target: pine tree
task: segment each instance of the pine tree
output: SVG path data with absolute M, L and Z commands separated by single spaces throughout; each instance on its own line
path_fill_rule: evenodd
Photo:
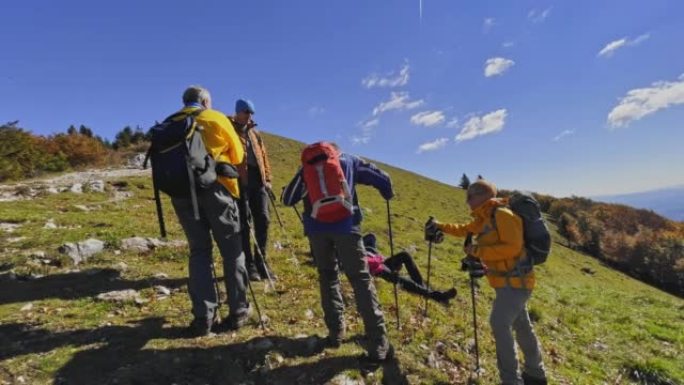
M 74 125 L 70 125 L 68 129 L 67 130 L 67 134 L 72 135 L 74 135 L 78 133 L 78 131 Z
M 125 126 L 120 132 L 116 134 L 115 139 L 112 145 L 114 149 L 119 149 L 124 148 L 129 146 L 132 142 L 133 131 L 130 126 Z
M 470 186 L 470 181 L 466 174 L 464 173 L 462 176 L 459 186 L 460 187 L 465 190 Z
M 79 133 L 82 135 L 92 138 L 93 137 L 93 133 L 91 129 L 90 128 L 83 125 L 80 125 L 79 129 Z

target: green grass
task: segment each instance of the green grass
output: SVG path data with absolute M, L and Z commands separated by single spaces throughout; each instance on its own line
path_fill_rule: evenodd
M 352 356 L 363 351 L 356 343 L 345 343 L 341 348 L 310 356 L 297 356 L 287 349 L 297 345 L 296 336 L 327 333 L 322 320 L 316 272 L 307 262 L 308 245 L 292 208 L 278 207 L 287 231 L 280 229 L 273 216 L 270 240 L 283 244 L 284 250 L 270 249 L 269 259 L 281 279 L 277 284 L 280 294 L 266 291 L 262 282 L 254 285 L 259 303 L 269 320 L 266 333 L 251 325 L 235 333 L 200 339 L 178 338 L 178 331 L 190 321 L 190 306 L 183 280 L 187 275 L 187 252 L 183 249 L 161 249 L 142 255 L 126 252 L 114 254 L 121 239 L 132 236 L 159 236 L 150 180 L 138 177 L 126 179 L 133 198 L 114 202 L 113 192 L 47 195 L 30 201 L 0 202 L 0 222 L 17 222 L 23 225 L 11 234 L 0 233 L 0 262 L 14 262 L 16 273 L 49 273 L 48 278 L 21 283 L 0 282 L 0 382 L 15 383 L 21 375 L 27 383 L 120 383 L 216 383 L 226 376 L 256 383 L 305 383 L 326 380 L 339 371 L 358 376 Z M 548 262 L 538 269 L 538 284 L 529 305 L 552 383 L 564 384 L 639 383 L 633 372 L 684 385 L 684 301 L 603 266 L 600 262 L 556 243 Z M 432 286 L 439 288 L 456 287 L 460 294 L 449 309 L 430 303 L 429 318 L 422 317 L 423 300 L 400 292 L 402 330 L 396 330 L 392 286 L 382 281 L 376 281 L 391 340 L 396 348 L 400 369 L 412 384 L 466 383 L 473 361 L 470 349 L 473 337 L 468 279 L 458 268 L 462 253 L 459 239 L 449 238 L 433 250 Z M 468 220 L 463 191 L 412 173 L 382 165 L 393 177 L 397 197 L 392 202 L 395 251 L 412 248 L 423 273 L 427 268 L 427 245 L 422 239 L 422 226 L 429 214 L 446 221 Z M 41 250 L 56 257 L 58 245 L 83 240 L 91 236 L 108 242 L 106 251 L 82 265 L 72 278 L 48 285 L 46 279 L 65 277 L 71 266 L 42 268 L 31 265 L 30 253 Z M 487 318 L 494 292 L 483 280 L 477 303 L 481 357 L 485 372 L 480 384 L 496 383 L 495 353 Z M 300 143 L 270 135 L 266 139 L 275 173 L 274 189 L 279 192 L 297 168 Z M 363 230 L 377 233 L 382 251 L 389 253 L 385 203 L 373 189 L 358 188 L 365 217 Z M 148 303 L 112 305 L 96 301 L 93 296 L 106 289 L 136 287 Z M 161 271 L 170 277 L 161 283 L 176 289 L 168 299 L 156 300 L 152 286 L 159 282 L 151 277 Z M 163 202 L 170 239 L 184 239 L 167 198 Z M 122 261 L 129 267 L 120 277 L 85 274 L 91 269 L 109 268 Z M 362 323 L 351 304 L 346 314 L 349 336 L 362 334 Z M 273 338 L 277 346 L 264 352 L 249 347 L 265 335 Z M 428 367 L 427 360 L 438 344 L 446 345 L 437 356 L 439 368 Z M 391 376 L 387 369 L 367 381 L 375 384 Z M 64 228 L 49 230 L 42 228 L 48 218 Z M 349 285 L 345 282 L 345 298 L 354 301 Z M 34 304 L 30 311 L 19 311 L 28 301 Z M 26 237 L 21 242 L 7 243 L 12 237 Z M 585 266 L 595 272 L 592 276 L 581 271 Z M 76 205 L 87 205 L 92 211 L 81 211 Z M 315 317 L 306 317 L 309 309 Z

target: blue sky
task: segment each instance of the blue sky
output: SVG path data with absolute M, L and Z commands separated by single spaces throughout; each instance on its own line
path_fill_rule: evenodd
M 458 1 L 454 0 L 320 1 L 115 1 L 27 1 L 3 2 L 0 29 L 0 121 L 20 120 L 21 126 L 41 135 L 63 131 L 71 124 L 87 124 L 97 133 L 110 138 L 125 125 L 148 127 L 179 107 L 181 93 L 188 84 L 202 84 L 211 90 L 216 108 L 230 113 L 237 97 L 246 97 L 254 101 L 261 129 L 303 141 L 336 140 L 347 151 L 396 165 L 455 185 L 463 172 L 474 178 L 478 173 L 506 188 L 518 188 L 563 195 L 586 195 L 624 193 L 684 183 L 684 129 L 684 2 L 659 0 L 641 1 Z

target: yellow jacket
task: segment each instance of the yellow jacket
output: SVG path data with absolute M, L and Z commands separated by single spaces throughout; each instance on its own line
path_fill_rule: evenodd
M 196 122 L 203 127 L 202 134 L 203 139 L 208 152 L 214 158 L 216 162 L 226 162 L 235 165 L 242 163 L 244 158 L 244 150 L 232 124 L 224 114 L 218 111 L 211 109 L 205 109 L 196 116 Z M 232 179 L 218 175 L 218 182 L 225 186 L 232 196 L 236 198 L 240 198 L 240 193 L 237 178 Z M 192 112 L 199 107 L 184 107 L 181 112 Z
M 471 232 L 476 238 L 474 256 L 480 259 L 487 267 L 487 277 L 490 284 L 493 288 L 501 288 L 509 285 L 515 288 L 522 288 L 533 289 L 535 284 L 534 271 L 530 272 L 521 278 L 517 276 L 503 276 L 512 270 L 520 258 L 526 258 L 524 246 L 522 219 L 506 207 L 507 200 L 493 198 L 473 210 L 471 214 L 474 220 L 465 224 L 455 224 L 437 223 L 437 227 L 447 234 L 459 237 L 464 237 Z M 492 214 L 495 210 L 496 227 L 492 223 Z

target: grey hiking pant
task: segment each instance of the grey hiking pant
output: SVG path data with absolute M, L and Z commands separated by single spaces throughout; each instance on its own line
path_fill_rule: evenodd
M 364 254 L 364 247 L 360 234 L 315 233 L 309 236 L 310 241 L 317 265 L 321 295 L 321 300 L 326 325 L 332 338 L 341 338 L 344 331 L 344 305 L 340 285 L 338 263 L 338 257 L 353 289 L 358 310 L 364 322 L 365 332 L 368 342 L 367 346 L 369 357 L 376 359 L 385 359 L 389 347 L 383 313 L 380 307 L 375 287 Z
M 505 385 L 524 385 L 518 370 L 518 363 L 516 353 L 515 344 L 512 333 L 512 328 L 515 332 L 515 340 L 523 353 L 525 361 L 523 371 L 533 378 L 546 378 L 539 345 L 537 338 L 533 330 L 527 309 L 526 304 L 531 295 L 531 290 L 506 287 L 495 289 L 496 295 L 490 317 L 490 324 L 493 331 L 496 346 L 497 362 L 501 383 Z
M 209 189 L 198 189 L 197 199 L 199 208 L 200 221 L 195 220 L 191 199 L 181 198 L 172 198 L 172 203 L 180 223 L 188 240 L 190 250 L 188 287 L 192 305 L 192 312 L 195 318 L 206 318 L 210 320 L 214 318 L 216 309 L 219 305 L 212 270 L 212 236 L 218 247 L 223 263 L 224 281 L 228 295 L 228 303 L 231 315 L 238 315 L 247 311 L 249 306 L 246 294 L 247 275 L 240 233 L 240 224 L 237 200 L 233 198 L 223 185 L 216 183 Z

